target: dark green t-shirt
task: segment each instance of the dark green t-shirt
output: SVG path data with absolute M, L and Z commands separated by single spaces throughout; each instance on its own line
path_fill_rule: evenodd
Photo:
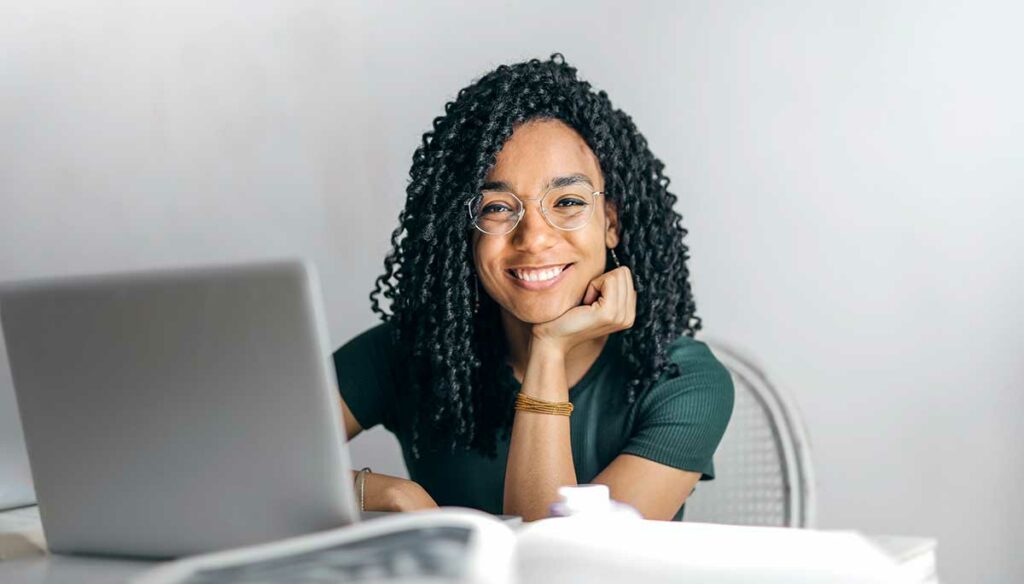
M 630 405 L 626 401 L 627 367 L 619 352 L 619 335 L 612 335 L 594 364 L 568 394 L 575 408 L 570 419 L 572 452 L 578 483 L 589 483 L 619 454 L 628 453 L 680 469 L 702 473 L 701 480 L 714 479 L 713 455 L 730 419 L 735 396 L 731 376 L 703 343 L 683 335 L 668 347 L 668 357 L 680 366 L 681 375 L 670 379 L 667 375 Z M 381 323 L 356 337 L 334 352 L 334 362 L 343 399 L 364 430 L 382 423 L 400 442 L 410 478 L 424 487 L 438 504 L 472 507 L 496 514 L 502 513 L 504 481 L 509 442 L 499 435 L 494 460 L 473 451 L 420 448 L 420 459 L 412 457 L 408 419 L 412 418 L 405 401 L 395 396 L 402 363 L 392 344 L 392 325 Z M 506 367 L 512 388 L 521 387 Z M 674 517 L 681 521 L 685 504 Z

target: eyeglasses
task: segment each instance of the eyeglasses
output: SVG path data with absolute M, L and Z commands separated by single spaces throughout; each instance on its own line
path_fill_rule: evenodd
M 584 227 L 589 221 L 594 212 L 598 197 L 606 193 L 598 191 L 591 192 L 585 186 L 577 185 L 549 189 L 539 198 L 524 199 L 528 201 L 539 200 L 541 213 L 549 225 L 563 231 L 573 231 Z M 484 191 L 483 193 L 473 196 L 467 202 L 468 212 L 473 225 L 483 233 L 493 235 L 504 235 L 514 231 L 525 214 L 525 205 L 522 199 L 508 191 Z

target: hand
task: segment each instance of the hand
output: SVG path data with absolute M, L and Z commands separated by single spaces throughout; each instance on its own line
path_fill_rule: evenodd
M 532 328 L 533 342 L 546 346 L 552 346 L 564 354 L 573 347 L 585 341 L 630 328 L 635 321 L 636 295 L 631 272 L 628 267 L 622 266 L 603 274 L 590 282 L 586 291 L 581 305 L 573 308 L 554 320 L 536 325 Z
M 365 511 L 412 511 L 439 507 L 423 487 L 414 481 L 377 473 L 366 474 L 364 495 Z

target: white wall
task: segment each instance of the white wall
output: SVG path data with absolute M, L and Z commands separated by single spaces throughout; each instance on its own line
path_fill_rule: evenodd
M 1022 555 L 1012 545 L 1024 518 L 1017 487 L 1024 480 L 1022 407 L 1024 262 L 1024 137 L 1021 5 L 1013 3 L 587 2 L 471 5 L 406 2 L 347 4 L 327 2 L 0 3 L 0 279 L 299 254 L 313 258 L 322 272 L 333 340 L 339 344 L 374 322 L 366 300 L 400 208 L 411 155 L 420 135 L 459 88 L 497 64 L 559 51 L 632 116 L 667 166 L 689 230 L 698 307 L 709 334 L 735 342 L 760 357 L 772 377 L 795 395 L 808 422 L 819 475 L 821 527 L 937 536 L 943 581 L 1002 582 L 1024 578 Z M 396 474 L 404 472 L 391 436 L 375 430 L 353 443 L 355 462 Z

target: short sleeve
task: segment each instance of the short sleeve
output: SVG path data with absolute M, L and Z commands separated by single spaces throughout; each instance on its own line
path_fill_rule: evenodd
M 701 480 L 714 479 L 713 456 L 724 434 L 732 413 L 734 402 L 734 390 L 731 374 L 714 356 L 704 343 L 685 336 L 670 344 L 667 351 L 669 358 L 679 365 L 681 374 L 677 377 L 661 380 L 639 399 L 632 433 L 623 452 L 652 460 L 679 469 L 702 473 Z
M 390 398 L 395 395 L 395 353 L 391 325 L 385 323 L 367 330 L 346 343 L 334 352 L 333 359 L 342 398 L 364 431 L 382 423 L 388 426 L 389 413 L 385 405 L 395 402 Z

